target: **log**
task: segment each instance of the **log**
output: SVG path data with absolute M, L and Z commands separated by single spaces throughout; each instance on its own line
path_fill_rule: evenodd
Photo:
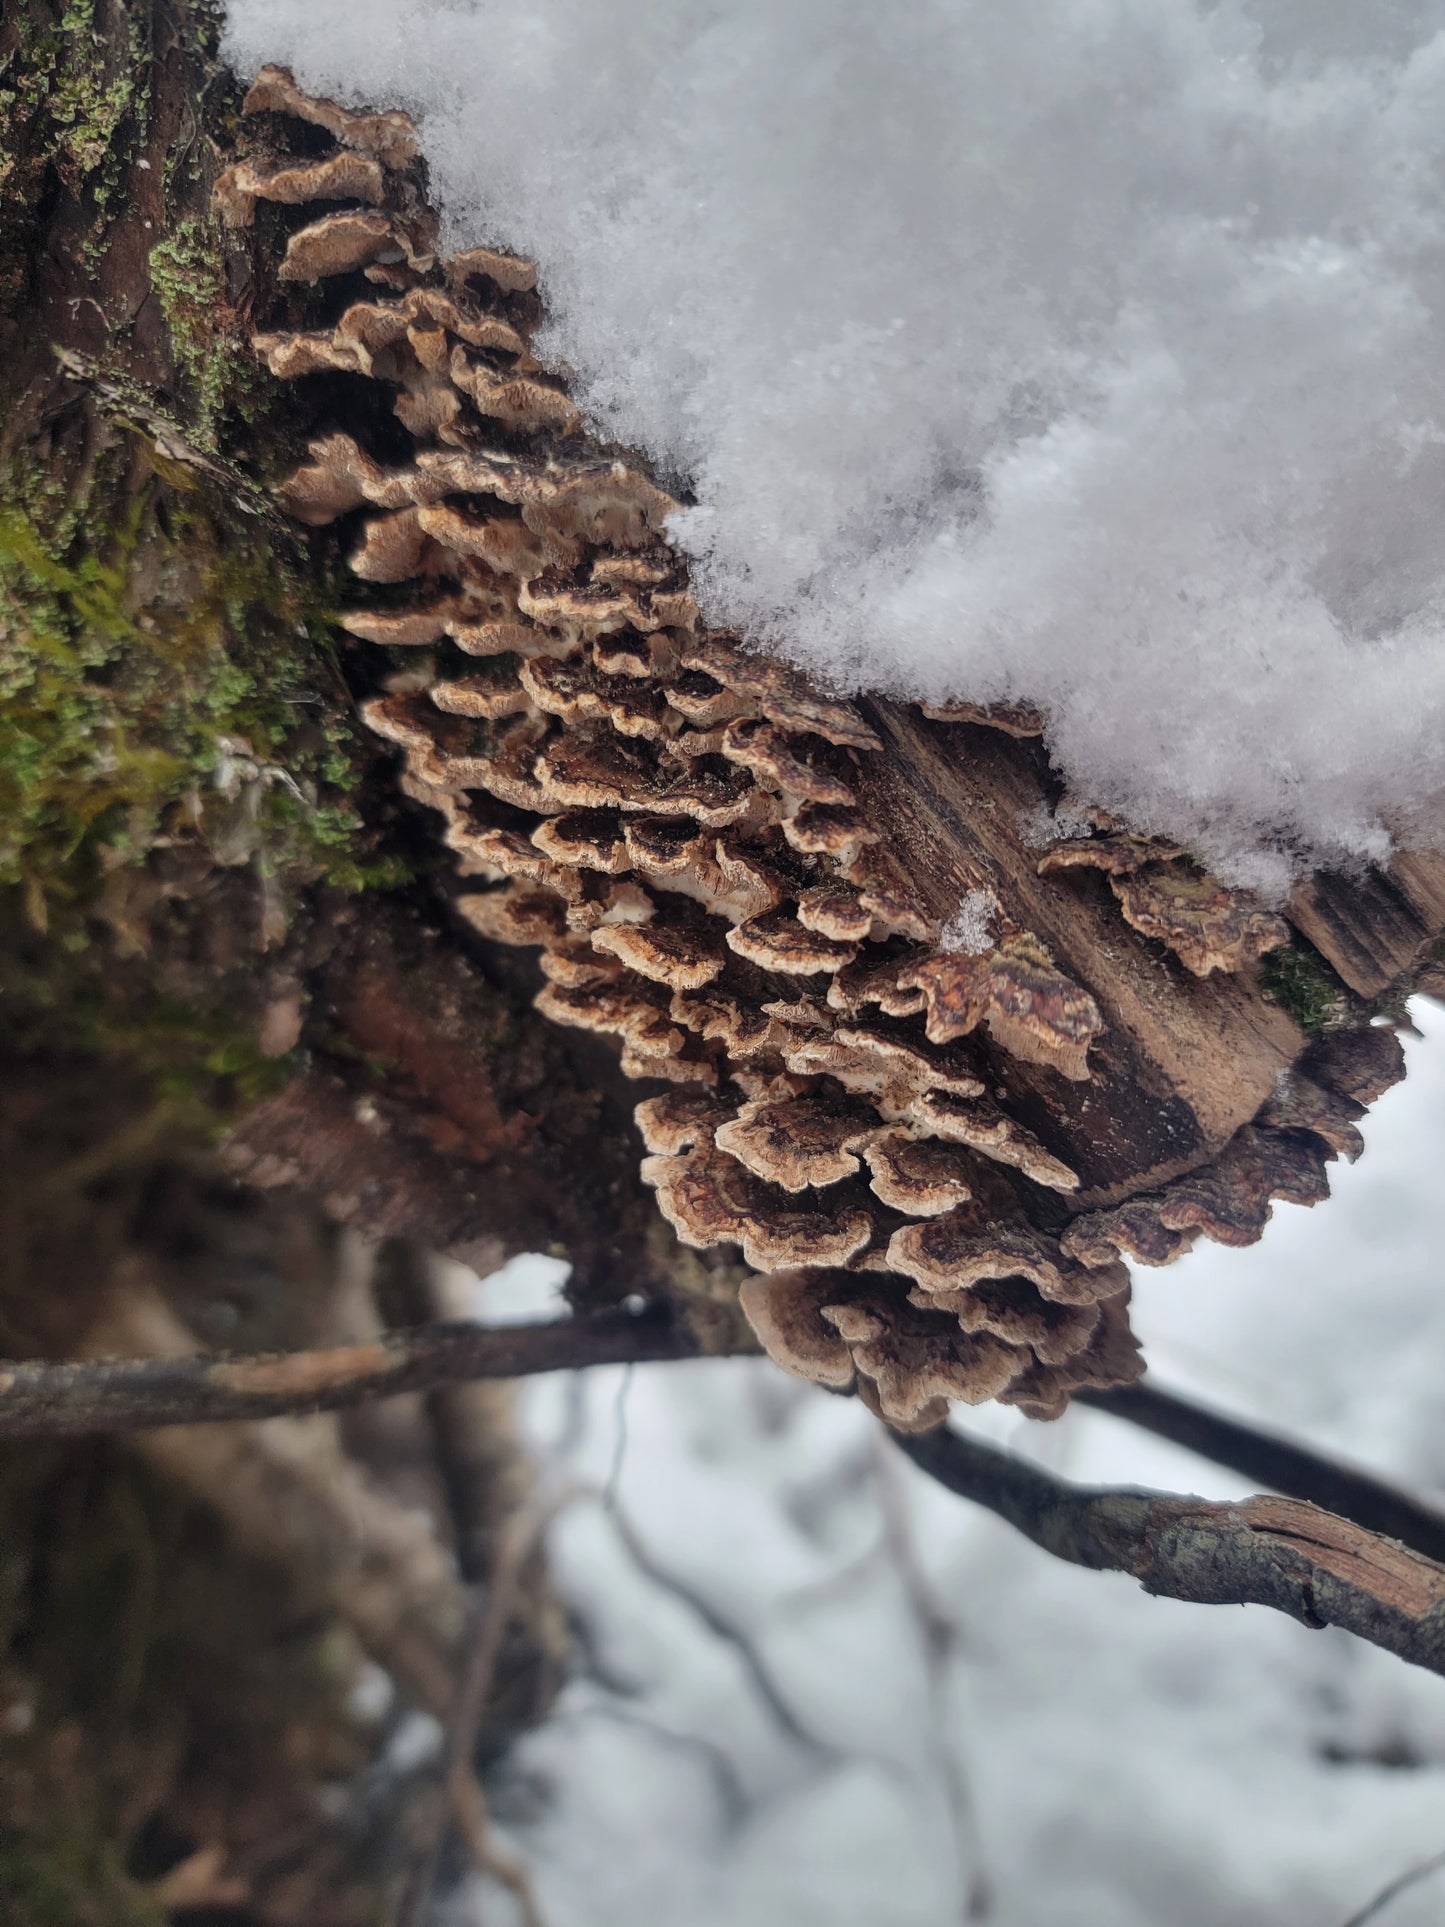
M 620 1040 L 620 1070 L 637 1084 L 642 1177 L 682 1245 L 744 1259 L 743 1309 L 772 1356 L 801 1375 L 858 1389 L 897 1427 L 935 1426 L 951 1399 L 998 1398 L 1053 1417 L 1077 1388 L 1119 1385 L 1138 1375 L 1122 1259 L 1166 1264 L 1203 1233 L 1240 1246 L 1259 1238 L 1276 1198 L 1311 1204 L 1328 1194 L 1327 1161 L 1359 1151 L 1358 1117 L 1402 1071 L 1398 1040 L 1374 1020 L 1417 979 L 1445 922 L 1445 861 L 1409 851 L 1384 875 L 1308 878 L 1280 914 L 1209 875 L 1188 851 L 1071 802 L 1047 757 L 1043 711 L 839 699 L 707 622 L 665 528 L 676 503 L 641 456 L 590 439 L 562 376 L 531 353 L 541 312 L 532 264 L 483 250 L 442 258 L 411 123 L 307 98 L 283 69 L 263 69 L 246 100 L 245 154 L 217 182 L 219 214 L 253 241 L 254 352 L 326 421 L 277 498 L 316 543 L 344 551 L 359 586 L 342 626 L 408 664 L 380 677 L 355 660 L 368 725 L 401 753 L 400 789 L 432 815 L 468 886 L 454 908 L 480 941 L 541 952 L 536 1009 L 558 1026 Z M 302 327 L 291 310 L 295 283 L 318 287 Z

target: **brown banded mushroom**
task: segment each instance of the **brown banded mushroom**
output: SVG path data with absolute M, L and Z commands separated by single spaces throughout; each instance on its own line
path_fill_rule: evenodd
M 1197 977 L 1214 971 L 1237 972 L 1289 941 L 1289 928 L 1281 917 L 1260 909 L 1248 893 L 1230 889 L 1192 865 L 1176 862 L 1111 876 L 1110 882 L 1126 920 L 1143 934 L 1163 941 Z
M 770 971 L 786 975 L 811 975 L 839 970 L 857 955 L 856 945 L 839 943 L 812 931 L 784 909 L 747 919 L 726 932 L 726 942 L 738 955 Z
M 982 1281 L 971 1287 L 935 1293 L 918 1288 L 909 1294 L 910 1304 L 954 1316 L 963 1332 L 988 1332 L 1008 1345 L 1031 1352 L 1040 1365 L 1061 1365 L 1085 1349 L 1101 1319 L 1100 1301 L 1066 1305 L 1046 1298 L 1020 1277 Z
M 443 265 L 448 281 L 459 286 L 470 280 L 485 278 L 505 293 L 529 292 L 535 287 L 537 276 L 536 265 L 528 259 L 489 248 L 479 246 L 461 250 L 449 257 Z
M 604 924 L 592 933 L 593 948 L 610 954 L 643 977 L 676 990 L 694 990 L 712 982 L 722 970 L 725 958 L 720 946 L 697 924 L 664 924 L 655 921 L 644 924 Z
M 1261 909 L 1250 892 L 1227 887 L 1186 859 L 1178 846 L 1117 833 L 1067 841 L 1054 845 L 1038 864 L 1041 875 L 1081 866 L 1104 871 L 1126 920 L 1141 933 L 1165 943 L 1195 976 L 1240 971 L 1289 941 L 1289 927 L 1281 917 Z
M 666 1087 L 637 1106 L 647 1179 L 679 1237 L 694 1247 L 737 1246 L 760 1275 L 743 1286 L 744 1308 L 768 1351 L 794 1371 L 857 1393 L 894 1425 L 936 1424 L 952 1399 L 999 1398 L 1034 1416 L 1057 1416 L 1073 1390 L 1137 1377 L 1120 1252 L 1159 1264 L 1205 1233 L 1239 1244 L 1259 1235 L 1273 1199 L 1323 1196 L 1326 1158 L 1357 1153 L 1360 1109 L 1400 1075 L 1400 1046 L 1350 986 L 1403 982 L 1402 971 L 1330 946 L 1334 925 L 1318 901 L 1289 908 L 1340 991 L 1325 1035 L 1303 1039 L 1250 971 L 1287 929 L 1270 911 L 1197 871 L 1181 849 L 1059 795 L 1037 738 L 1045 716 L 1025 703 L 924 705 L 924 714 L 877 698 L 855 705 L 702 619 L 668 527 L 679 504 L 640 461 L 589 439 L 564 381 L 529 352 L 542 317 L 533 263 L 480 246 L 439 260 L 410 121 L 304 97 L 283 69 L 265 69 L 247 99 L 262 150 L 221 175 L 217 208 L 253 245 L 286 228 L 285 256 L 256 285 L 280 290 L 253 345 L 279 379 L 348 375 L 314 392 L 338 416 L 279 490 L 295 521 L 336 533 L 365 592 L 341 620 L 349 637 L 416 652 L 362 707 L 368 726 L 396 748 L 403 793 L 435 813 L 462 873 L 492 886 L 460 896 L 457 912 L 486 940 L 538 951 L 537 1009 L 555 1023 L 614 1039 L 624 1074 Z M 944 946 L 961 896 L 988 890 L 993 947 L 973 955 Z M 1071 833 L 1041 855 L 1023 825 L 1048 819 Z M 1192 975 L 1161 966 L 1155 939 L 1171 946 Z M 1102 871 L 1111 890 L 1069 882 L 1084 867 Z
M 1065 1193 L 1079 1188 L 1078 1173 L 1048 1151 L 1028 1129 L 984 1096 L 968 1097 L 937 1089 L 924 1092 L 910 1101 L 903 1116 L 910 1125 L 950 1143 L 973 1149 L 993 1161 L 1013 1167 L 1042 1187 Z
M 619 819 L 615 813 L 604 810 L 568 810 L 539 824 L 532 832 L 533 843 L 556 862 L 576 868 L 594 870 L 611 875 L 621 875 L 632 867 Z
M 615 631 L 595 639 L 592 645 L 592 660 L 604 675 L 656 681 L 669 676 L 675 667 L 672 638 L 665 632 L 654 632 L 644 635 Z M 663 693 L 671 709 L 671 691 L 664 688 Z
M 793 1207 L 777 1198 L 735 1159 L 701 1143 L 692 1150 L 677 1156 L 648 1155 L 641 1164 L 642 1180 L 654 1188 L 662 1212 L 683 1244 L 703 1249 L 722 1243 L 738 1244 L 749 1267 L 764 1271 L 802 1263 L 841 1265 L 866 1247 L 872 1234 L 872 1219 L 865 1210 L 830 1204 L 828 1210 Z
M 868 826 L 855 810 L 832 804 L 805 802 L 783 818 L 782 828 L 785 839 L 798 853 L 831 857 L 845 876 L 849 874 L 863 848 L 880 840 L 880 832 Z
M 1284 1072 L 1274 1093 L 1257 1114 L 1256 1125 L 1272 1131 L 1306 1131 L 1321 1139 L 1332 1152 L 1353 1163 L 1365 1146 L 1356 1122 L 1364 1116 L 1364 1106 L 1349 1097 L 1318 1085 L 1301 1071 Z
M 725 726 L 720 745 L 722 756 L 746 769 L 768 786 L 809 802 L 845 806 L 853 802 L 853 792 L 829 766 L 828 746 L 819 738 L 812 745 L 806 736 L 791 735 L 764 719 L 741 718 Z
M 548 943 L 538 960 L 539 969 L 547 980 L 566 988 L 584 988 L 595 984 L 615 982 L 623 975 L 622 966 L 614 959 L 592 950 L 589 944 L 571 936 Z
M 419 522 L 419 512 L 413 507 L 369 519 L 363 527 L 361 539 L 348 558 L 353 573 L 365 581 L 394 583 L 425 575 L 434 576 L 445 572 L 447 559 L 444 550 L 434 543 Z
M 917 888 L 909 883 L 897 862 L 887 852 L 866 846 L 845 866 L 844 875 L 857 888 L 860 902 L 872 917 L 876 936 L 899 935 L 924 944 L 936 943 L 939 935 L 938 921 L 920 907 Z
M 410 116 L 398 109 L 377 113 L 357 113 L 328 98 L 304 94 L 297 86 L 290 69 L 270 63 L 259 70 L 242 103 L 243 116 L 271 113 L 298 119 L 326 130 L 345 146 L 374 156 L 388 169 L 403 170 L 420 157 L 415 128 Z
M 735 1082 L 745 1062 L 766 1053 L 775 1053 L 779 1045 L 779 1028 L 768 1013 L 736 995 L 716 988 L 676 992 L 669 1007 L 674 1020 L 707 1042 L 720 1042 L 731 1061 Z
M 982 954 L 945 951 L 921 961 L 899 980 L 902 987 L 915 986 L 925 994 L 927 1036 L 938 1043 L 970 1033 L 982 1020 L 1011 1054 L 1028 1062 L 1051 1066 L 1072 1081 L 1088 1079 L 1087 1051 L 1104 1026 L 1095 999 L 1056 967 L 1044 946 L 1028 932 L 1016 932 Z
M 792 1194 L 813 1187 L 828 1187 L 854 1175 L 861 1169 L 857 1149 L 878 1130 L 876 1114 L 855 1099 L 820 1094 L 776 1100 L 760 1099 L 743 1104 L 735 1119 L 717 1128 L 714 1143 L 758 1176 Z
M 385 198 L 384 171 L 375 159 L 353 152 L 343 152 L 309 163 L 242 161 L 223 170 L 213 188 L 214 204 L 227 226 L 245 229 L 252 224 L 257 199 L 292 205 L 331 200 L 356 200 L 376 206 Z
M 460 343 L 451 350 L 449 369 L 452 385 L 471 400 L 479 414 L 497 422 L 508 431 L 520 433 L 571 435 L 581 428 L 580 410 L 558 389 L 533 378 L 512 373 L 501 373 L 468 355 Z
M 999 1396 L 1027 1361 L 1028 1355 L 988 1333 L 963 1334 L 954 1321 L 908 1305 L 887 1307 L 886 1313 L 857 1303 L 824 1307 L 822 1315 L 844 1338 L 860 1378 L 860 1392 L 871 1386 L 880 1415 L 903 1430 L 928 1429 L 943 1421 L 950 1401 L 978 1404 Z
M 1042 1296 L 1064 1304 L 1087 1304 L 1121 1290 L 1127 1278 L 1120 1265 L 1090 1268 L 1067 1256 L 1056 1240 L 1024 1218 L 1015 1199 L 1005 1191 L 1000 1205 L 997 1184 L 978 1172 L 970 1201 L 928 1221 L 907 1224 L 894 1233 L 887 1250 L 891 1267 L 927 1291 L 947 1292 L 971 1287 L 984 1280 L 1016 1277 L 1028 1280 Z
M 609 677 L 586 662 L 562 662 L 543 655 L 528 661 L 522 672 L 522 679 L 538 708 L 570 724 L 604 722 L 624 736 L 663 741 L 667 735 L 665 698 L 654 683 Z
M 537 539 L 519 518 L 495 515 L 476 516 L 446 504 L 425 506 L 414 511 L 420 528 L 440 546 L 457 556 L 475 557 L 497 574 L 527 580 L 542 572 L 550 560 Z
M 494 674 L 474 675 L 431 684 L 429 693 L 434 705 L 447 713 L 486 719 L 495 719 L 529 712 L 532 706 L 530 696 L 517 677 L 515 658 L 503 657 L 495 659 L 501 666 Z
M 1030 1366 L 999 1396 L 1001 1403 L 1015 1406 L 1027 1416 L 1041 1420 L 1058 1419 L 1066 1409 L 1072 1393 L 1084 1387 L 1105 1389 L 1134 1383 L 1144 1370 L 1143 1359 L 1129 1326 L 1127 1310 L 1127 1291 L 1100 1303 L 1098 1323 L 1085 1349 L 1055 1366 L 1037 1362 Z
M 716 1125 L 731 1116 L 731 1107 L 708 1095 L 690 1090 L 675 1090 L 643 1101 L 636 1106 L 633 1116 L 648 1153 L 675 1155 L 689 1150 L 699 1143 L 709 1141 Z
M 1238 1133 L 1213 1163 L 1174 1181 L 1159 1193 L 1131 1200 L 1126 1205 L 1076 1218 L 1063 1235 L 1064 1250 L 1087 1266 L 1107 1263 L 1117 1254 L 1126 1254 L 1147 1265 L 1167 1264 L 1189 1247 L 1201 1233 L 1225 1245 L 1245 1246 L 1258 1242 L 1271 1215 L 1273 1200 L 1312 1205 L 1329 1196 L 1326 1162 L 1332 1152 L 1324 1141 L 1307 1133 L 1248 1127 Z
M 1042 710 L 1027 702 L 980 704 L 960 699 L 919 704 L 922 714 L 930 720 L 946 723 L 969 723 L 997 729 L 1017 738 L 1035 738 L 1044 734 L 1048 722 Z
M 887 1016 L 903 1018 L 921 1013 L 925 1007 L 925 992 L 913 985 L 904 988 L 900 982 L 900 974 L 907 970 L 912 960 L 908 954 L 876 960 L 866 952 L 854 963 L 843 968 L 830 982 L 827 995 L 830 1007 L 847 1015 L 854 1015 L 874 1004 Z
M 808 929 L 841 942 L 858 942 L 873 934 L 873 914 L 864 904 L 858 891 L 850 885 L 830 881 L 800 893 L 797 905 L 798 920 Z
M 314 439 L 308 446 L 309 460 L 290 474 L 277 493 L 288 515 L 309 526 L 325 526 L 350 510 L 367 503 L 380 508 L 399 509 L 409 506 L 414 498 L 411 480 L 405 473 L 384 470 L 350 435 L 334 432 Z
M 971 1178 L 972 1167 L 967 1155 L 957 1147 L 936 1140 L 913 1137 L 900 1130 L 876 1131 L 862 1148 L 871 1173 L 870 1187 L 883 1203 L 912 1217 L 925 1218 L 941 1215 L 972 1198 Z
M 497 890 L 463 896 L 457 902 L 458 911 L 479 934 L 505 944 L 521 946 L 542 946 L 551 944 L 565 932 L 565 923 L 561 905 L 551 893 L 510 883 Z
M 733 638 L 714 633 L 682 650 L 683 666 L 701 671 L 748 702 L 759 715 L 786 731 L 814 734 L 831 743 L 864 751 L 880 748 L 879 737 L 850 703 L 829 699 L 810 686 L 805 678 L 774 658 L 744 648 Z
M 419 269 L 431 265 L 432 257 L 396 216 L 382 210 L 338 212 L 323 216 L 292 235 L 277 273 L 281 281 L 315 282 L 349 274 L 373 262 L 400 263 Z

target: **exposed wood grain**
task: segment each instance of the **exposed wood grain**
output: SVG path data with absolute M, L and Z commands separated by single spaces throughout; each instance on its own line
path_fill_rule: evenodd
M 1425 1669 L 1445 1674 L 1445 1567 L 1309 1504 L 1285 1498 L 1256 1497 L 1231 1505 L 1140 1489 L 1076 1487 L 995 1448 L 941 1427 L 932 1432 L 899 1438 L 899 1446 L 917 1465 L 961 1496 L 986 1506 L 1055 1557 L 1096 1570 L 1127 1571 L 1151 1594 L 1201 1604 L 1261 1604 L 1286 1614 L 1313 1630 L 1336 1625 Z
M 1354 991 L 1369 998 L 1383 993 L 1418 965 L 1445 924 L 1445 868 L 1439 859 L 1418 853 L 1403 853 L 1387 872 L 1373 871 L 1360 877 L 1320 871 L 1302 882 L 1292 894 L 1287 909 L 1288 920 L 1305 936 Z
M 1283 1009 L 1263 998 L 1252 975 L 1194 977 L 1161 948 L 1126 925 L 1102 878 L 1090 873 L 1044 878 L 1037 874 L 1039 851 L 1025 841 L 1022 823 L 1048 799 L 1037 747 L 987 727 L 930 723 L 911 708 L 877 702 L 867 711 L 889 746 L 884 757 L 863 759 L 870 820 L 886 830 L 889 851 L 900 861 L 933 913 L 946 920 L 968 890 L 991 888 L 1009 916 L 1044 939 L 1059 965 L 1094 995 L 1108 1027 L 1090 1051 L 1091 1081 L 1073 1085 L 1048 1068 L 1029 1065 L 985 1044 L 1012 1111 L 1083 1178 L 1078 1206 L 1111 1202 L 1198 1165 L 1252 1117 L 1305 1046 L 1304 1034 Z

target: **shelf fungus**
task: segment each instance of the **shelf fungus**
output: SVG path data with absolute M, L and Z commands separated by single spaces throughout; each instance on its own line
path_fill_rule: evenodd
M 1407 988 L 1445 923 L 1445 878 L 1421 858 L 1370 885 L 1391 897 L 1377 956 L 1342 882 L 1302 890 L 1285 918 L 1208 875 L 1187 853 L 1093 811 L 1058 816 L 1085 829 L 1040 853 L 1030 826 L 1058 809 L 1063 789 L 1047 759 L 1047 713 L 1026 703 L 910 705 L 838 696 L 706 622 L 667 530 L 677 500 L 639 458 L 590 437 L 564 377 L 531 353 L 543 314 L 530 261 L 479 246 L 445 257 L 407 117 L 307 98 L 281 68 L 265 69 L 245 102 L 251 151 L 220 177 L 216 208 L 255 254 L 257 355 L 279 380 L 314 383 L 309 416 L 323 425 L 278 496 L 298 524 L 334 532 L 358 585 L 341 626 L 371 657 L 362 716 L 399 754 L 404 794 L 432 812 L 469 885 L 458 911 L 479 938 L 538 952 L 537 1008 L 555 1023 L 610 1038 L 639 1090 L 642 1175 L 683 1244 L 735 1247 L 751 1271 L 741 1302 L 764 1347 L 789 1371 L 859 1393 L 894 1426 L 936 1424 L 952 1401 L 1000 1400 L 1049 1418 L 1079 1389 L 1137 1377 L 1125 1261 L 1164 1264 L 1202 1235 L 1241 1245 L 1259 1237 L 1274 1201 L 1323 1198 L 1329 1158 L 1356 1155 L 1362 1109 L 1400 1074 L 1399 1043 L 1357 987 Z

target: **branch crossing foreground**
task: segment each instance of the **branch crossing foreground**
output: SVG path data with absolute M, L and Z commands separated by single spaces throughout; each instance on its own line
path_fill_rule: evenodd
M 1128 1572 L 1154 1595 L 1199 1603 L 1267 1605 L 1311 1627 L 1339 1626 L 1415 1664 L 1445 1675 L 1445 1515 L 1382 1481 L 1150 1386 L 1090 1397 L 1090 1403 L 1250 1476 L 1266 1476 L 1287 1495 L 1224 1503 L 1139 1489 L 1079 1487 L 948 1427 L 896 1438 L 900 1448 L 920 1469 L 959 1495 L 988 1508 L 1053 1556 L 1093 1569 Z M 71 1436 L 264 1418 L 357 1405 L 372 1399 L 478 1379 L 505 1379 L 596 1365 L 681 1360 L 704 1355 L 695 1335 L 657 1308 L 513 1327 L 444 1322 L 388 1332 L 363 1343 L 299 1353 L 183 1356 L 0 1364 L 0 1438 Z

